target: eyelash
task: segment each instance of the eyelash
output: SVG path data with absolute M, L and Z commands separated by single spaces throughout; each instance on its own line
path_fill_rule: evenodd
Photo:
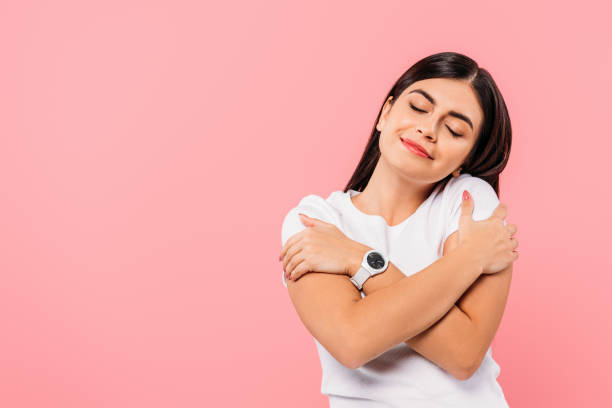
M 446 126 L 450 132 L 454 137 L 460 137 L 463 135 L 454 132 L 447 126 Z M 414 105 L 410 104 L 411 108 L 416 111 L 422 113 L 426 112 L 426 111 L 416 108 Z

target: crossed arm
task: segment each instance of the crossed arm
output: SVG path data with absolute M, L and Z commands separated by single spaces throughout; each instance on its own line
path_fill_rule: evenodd
M 412 349 L 459 379 L 468 379 L 479 368 L 500 324 L 506 304 L 512 276 L 512 263 L 505 269 L 493 275 L 481 275 L 444 316 L 432 326 L 405 341 Z M 364 283 L 363 290 L 366 296 L 399 281 L 404 275 L 396 269 L 389 269 L 384 273 L 373 276 Z M 459 243 L 456 231 L 445 240 L 443 255 L 455 249 Z
M 469 266 L 455 264 L 469 258 L 469 253 L 453 253 L 450 258 L 445 255 L 457 247 L 457 231 L 446 240 L 444 247 L 444 256 L 431 267 L 431 271 L 425 274 L 418 273 L 407 277 L 392 264 L 386 272 L 368 279 L 363 289 L 366 297 L 362 299 L 357 290 L 348 280 L 347 276 L 313 273 L 306 274 L 297 281 L 287 281 L 289 293 L 299 315 L 308 330 L 340 361 L 344 361 L 346 365 L 355 368 L 374 358 L 373 349 L 382 352 L 403 340 L 417 352 L 459 379 L 468 379 L 480 365 L 499 325 L 508 294 L 512 266 L 501 272 L 491 275 L 481 275 L 476 279 L 465 279 L 460 273 L 471 273 Z M 361 342 L 358 347 L 353 347 L 352 355 L 342 355 L 351 343 Z M 415 287 L 440 288 L 433 291 L 415 291 Z M 410 328 L 403 327 L 406 321 L 411 321 Z M 430 310 L 424 312 L 421 305 L 426 305 Z M 403 296 L 410 291 L 415 296 Z M 393 298 L 393 302 L 386 302 L 387 297 Z M 367 350 L 367 356 L 360 350 Z M 372 336 L 372 331 L 379 335 Z

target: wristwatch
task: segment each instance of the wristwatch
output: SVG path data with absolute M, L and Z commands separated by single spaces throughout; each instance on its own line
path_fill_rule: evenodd
M 382 273 L 388 268 L 388 259 L 382 252 L 375 250 L 369 250 L 364 256 L 360 268 L 354 276 L 349 279 L 359 290 L 361 290 L 365 281 L 372 276 Z

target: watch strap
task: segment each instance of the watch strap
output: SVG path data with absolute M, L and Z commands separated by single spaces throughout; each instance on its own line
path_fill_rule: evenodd
M 350 278 L 350 281 L 360 290 L 361 290 L 365 281 L 371 276 L 370 272 L 361 265 L 358 271 L 354 276 Z

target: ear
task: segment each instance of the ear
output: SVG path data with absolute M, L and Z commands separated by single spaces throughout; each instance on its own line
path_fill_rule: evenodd
M 387 118 L 389 112 L 391 108 L 391 102 L 390 102 L 393 97 L 394 96 L 390 96 L 387 100 L 384 105 L 378 122 L 376 126 L 376 129 L 380 132 L 382 131 L 382 127 L 385 125 Z

